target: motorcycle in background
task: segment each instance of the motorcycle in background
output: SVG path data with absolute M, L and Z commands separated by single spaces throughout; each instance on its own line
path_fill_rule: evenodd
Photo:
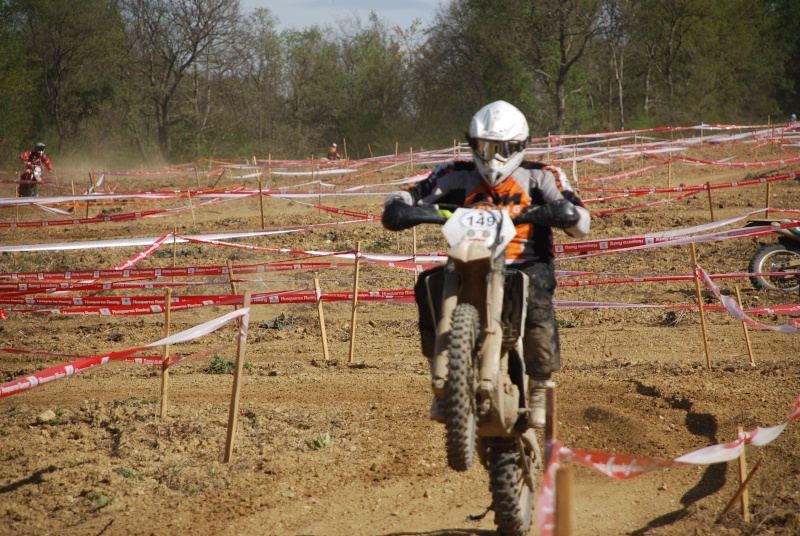
M 42 167 L 39 165 L 34 165 L 23 173 L 20 178 L 23 182 L 18 185 L 18 197 L 34 197 L 38 196 L 38 191 L 43 179 L 42 174 Z
M 781 272 L 800 273 L 800 228 L 777 228 L 778 243 L 764 245 L 750 258 L 748 273 L 761 273 L 774 275 L 756 275 L 750 277 L 751 284 L 758 290 L 777 290 L 787 292 L 797 292 L 800 287 L 800 275 L 780 275 Z M 756 220 L 748 222 L 748 226 L 759 225 L 768 225 L 778 223 L 771 220 Z

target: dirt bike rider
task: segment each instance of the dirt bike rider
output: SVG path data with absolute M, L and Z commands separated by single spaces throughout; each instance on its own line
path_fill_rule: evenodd
M 44 143 L 40 142 L 37 142 L 32 151 L 26 151 L 21 154 L 20 159 L 26 167 L 26 169 L 20 176 L 20 180 L 25 181 L 34 181 L 34 167 L 39 166 L 45 168 L 49 172 L 53 171 L 50 159 L 44 152 L 46 147 Z M 38 194 L 38 184 L 35 191 Z
M 394 192 L 387 196 L 382 221 L 385 228 L 395 231 L 406 229 L 420 223 L 443 223 L 446 219 L 435 203 L 468 206 L 481 201 L 488 201 L 510 212 L 518 233 L 506 251 L 506 261 L 529 274 L 529 292 L 523 342 L 526 371 L 530 377 L 529 400 L 530 404 L 529 425 L 541 429 L 545 423 L 545 390 L 552 373 L 560 370 L 560 344 L 553 303 L 555 284 L 552 227 L 563 229 L 570 237 L 580 238 L 589 234 L 590 216 L 561 169 L 536 162 L 523 162 L 523 154 L 529 139 L 529 130 L 526 118 L 516 107 L 504 101 L 496 101 L 481 108 L 472 119 L 467 136 L 474 162 L 450 162 L 438 165 L 426 179 L 402 191 Z M 428 306 L 425 278 L 434 270 L 441 270 L 445 267 L 436 267 L 421 274 L 415 287 L 415 296 L 419 312 L 419 326 L 423 353 L 432 364 L 436 335 L 435 323 Z M 443 421 L 443 400 L 435 396 L 431 409 L 431 419 Z M 434 392 L 443 392 L 445 380 L 433 377 Z
M 329 147 L 327 151 L 327 156 L 328 160 L 339 160 L 341 159 L 341 155 L 338 151 L 336 143 L 332 143 Z

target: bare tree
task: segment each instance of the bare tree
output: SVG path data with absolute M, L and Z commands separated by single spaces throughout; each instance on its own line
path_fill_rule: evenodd
M 529 0 L 529 11 L 519 27 L 522 61 L 539 76 L 546 90 L 553 99 L 555 108 L 555 119 L 554 130 L 559 133 L 563 132 L 566 116 L 569 75 L 581 59 L 589 44 L 600 31 L 602 20 L 599 16 L 600 0 Z M 581 91 L 580 86 L 570 91 Z
M 632 17 L 632 6 L 630 0 L 603 0 L 601 12 L 603 21 L 602 28 L 602 34 L 608 47 L 610 67 L 616 84 L 616 93 L 618 110 L 619 126 L 621 130 L 625 130 L 624 95 L 624 83 L 626 50 L 630 42 L 630 28 Z M 611 109 L 609 109 L 609 121 L 611 116 Z
M 144 80 L 146 95 L 153 107 L 158 143 L 165 160 L 170 161 L 172 157 L 171 127 L 175 124 L 173 112 L 181 84 L 185 77 L 199 67 L 200 60 L 208 60 L 216 47 L 225 47 L 235 37 L 239 21 L 239 0 L 121 0 L 122 11 L 127 23 L 131 50 L 138 70 Z M 212 68 L 206 64 L 205 68 Z
M 61 152 L 66 142 L 75 138 L 82 122 L 96 113 L 101 102 L 108 99 L 113 91 L 112 58 L 121 50 L 122 32 L 116 12 L 107 6 L 103 0 L 76 0 L 72 2 L 44 2 L 27 5 L 23 3 L 26 41 L 31 57 L 35 58 L 41 73 L 41 89 L 58 136 L 57 152 Z

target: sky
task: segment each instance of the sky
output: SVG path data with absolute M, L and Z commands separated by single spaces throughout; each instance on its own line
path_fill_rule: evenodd
M 337 20 L 358 16 L 362 22 L 367 22 L 370 12 L 374 11 L 380 20 L 386 22 L 391 26 L 406 28 L 416 19 L 421 19 L 423 28 L 429 25 L 442 0 L 240 0 L 242 13 L 249 13 L 258 8 L 267 8 L 279 21 L 279 29 L 302 29 L 317 24 L 321 26 L 328 23 L 335 24 Z

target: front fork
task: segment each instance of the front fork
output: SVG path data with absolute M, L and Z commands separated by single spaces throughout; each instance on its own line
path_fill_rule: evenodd
M 449 358 L 449 337 L 452 314 L 458 304 L 458 295 L 460 284 L 460 276 L 455 272 L 450 272 L 446 270 L 444 276 L 444 286 L 442 294 L 441 317 L 436 323 L 436 339 L 434 355 L 431 365 L 432 389 L 437 398 L 443 397 L 446 392 L 446 380 L 448 376 Z M 436 299 L 432 295 L 429 287 L 427 295 L 429 300 Z

